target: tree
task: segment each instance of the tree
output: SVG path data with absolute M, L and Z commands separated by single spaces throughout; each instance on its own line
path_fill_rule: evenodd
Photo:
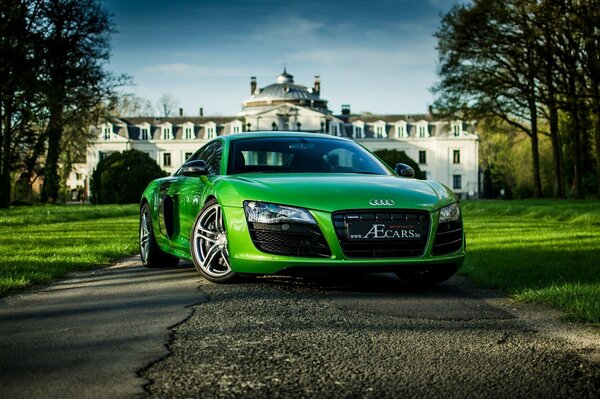
M 147 185 L 153 180 L 167 175 L 159 166 L 156 162 L 149 157 L 146 153 L 135 150 L 130 150 L 121 153 L 117 152 L 109 155 L 100 161 L 92 175 L 91 181 L 92 201 L 99 204 L 120 203 L 134 203 L 139 202 L 142 194 Z
M 533 181 L 533 195 L 538 198 L 542 193 L 539 165 L 538 132 L 538 97 L 536 81 L 536 74 L 539 67 L 535 51 L 535 24 L 529 19 L 530 13 L 524 1 L 514 0 L 499 2 L 492 0 L 477 0 L 471 5 L 456 5 L 443 17 L 441 29 L 436 33 L 438 41 L 440 83 L 433 89 L 438 96 L 435 103 L 436 111 L 445 116 L 457 116 L 463 119 L 499 118 L 529 135 L 531 142 Z
M 403 151 L 383 149 L 381 150 L 374 151 L 374 154 L 378 157 L 384 162 L 393 170 L 397 163 L 404 163 L 410 166 L 414 169 L 416 178 L 422 179 L 426 178 L 421 171 L 418 164 Z
M 179 100 L 171 95 L 169 94 L 163 94 L 159 99 L 157 103 L 157 107 L 160 115 L 164 117 L 172 116 L 175 112 L 179 104 Z
M 116 78 L 104 69 L 104 64 L 109 60 L 110 36 L 112 29 L 112 23 L 108 13 L 101 5 L 100 0 L 46 0 L 41 6 L 44 23 L 44 34 L 40 41 L 42 50 L 42 67 L 41 84 L 48 116 L 48 123 L 46 131 L 48 144 L 45 166 L 42 200 L 52 202 L 57 201 L 60 182 L 58 170 L 62 140 L 65 125 L 87 119 L 90 113 L 109 97 L 114 88 L 122 83 L 122 79 Z
M 144 116 L 148 117 L 154 115 L 153 107 L 150 101 L 131 93 L 115 93 L 109 106 L 109 111 L 110 115 L 118 117 Z
M 11 197 L 11 175 L 21 164 L 23 160 L 27 155 L 27 149 L 29 144 L 36 141 L 35 134 L 29 127 L 35 112 L 31 105 L 35 98 L 37 83 L 38 64 L 35 55 L 35 34 L 39 29 L 39 2 L 35 2 L 19 0 L 5 0 L 0 3 L 0 51 L 2 58 L 0 65 L 0 127 L 0 208 L 8 207 Z

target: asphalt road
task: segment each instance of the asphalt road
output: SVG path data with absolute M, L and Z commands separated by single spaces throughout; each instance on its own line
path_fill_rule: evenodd
M 184 397 L 219 398 L 312 397 L 316 398 L 387 397 L 507 397 L 600 398 L 600 331 L 557 322 L 555 312 L 517 305 L 495 292 L 479 290 L 457 277 L 434 289 L 419 290 L 406 285 L 390 275 L 353 276 L 263 277 L 233 285 L 215 285 L 199 278 L 189 266 L 170 270 L 145 270 L 135 260 L 67 280 L 40 291 L 6 298 L 0 302 L 0 397 Z

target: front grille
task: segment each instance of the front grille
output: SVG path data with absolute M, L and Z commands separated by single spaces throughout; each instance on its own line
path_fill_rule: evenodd
M 434 255 L 443 255 L 458 251 L 462 247 L 463 241 L 463 230 L 462 221 L 452 222 L 440 223 L 438 226 L 433 248 L 432 253 Z
M 420 211 L 402 211 L 384 212 L 362 211 L 345 211 L 333 213 L 333 219 L 334 227 L 343 252 L 349 258 L 399 258 L 418 257 L 423 255 L 426 247 L 429 234 L 430 224 L 430 217 L 429 213 Z M 422 225 L 422 239 L 412 241 L 402 240 L 368 241 L 350 241 L 346 235 L 346 224 L 348 220 L 353 221 L 420 221 Z
M 281 255 L 311 257 L 330 257 L 331 253 L 320 229 L 318 226 L 303 224 L 283 223 L 275 224 L 249 223 L 249 229 L 251 238 L 256 248 L 263 252 Z

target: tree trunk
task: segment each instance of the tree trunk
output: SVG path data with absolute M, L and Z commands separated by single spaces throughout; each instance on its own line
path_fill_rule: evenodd
M 542 192 L 540 172 L 539 149 L 539 144 L 537 124 L 537 106 L 534 99 L 530 99 L 528 102 L 530 115 L 531 119 L 531 136 L 530 134 L 531 141 L 533 176 L 533 198 L 541 198 L 543 194 Z
M 0 124 L 3 125 L 2 130 L 2 140 L 1 147 L 2 145 L 1 155 L 2 153 L 0 171 L 0 208 L 6 208 L 10 206 L 11 183 L 10 179 L 11 161 L 10 151 L 12 127 L 11 125 L 12 113 L 10 104 L 8 102 L 4 102 L 5 109 L 3 113 L 0 112 Z
M 594 127 L 595 133 L 595 143 L 596 157 L 597 177 L 596 175 L 597 181 L 597 194 L 600 199 L 600 98 L 596 97 L 595 101 L 596 105 L 595 114 L 595 123 Z
M 63 130 L 62 121 L 62 106 L 59 104 L 51 107 L 47 132 L 48 142 L 48 148 L 44 170 L 44 182 L 42 194 L 42 202 L 49 202 L 54 203 L 58 200 L 58 196 L 60 187 L 60 177 L 58 171 L 58 166 L 60 154 L 60 147 Z
M 580 129 L 579 110 L 579 106 L 575 90 L 575 83 L 572 78 L 570 84 L 569 111 L 571 115 L 571 127 L 573 160 L 573 170 L 574 174 L 573 185 L 574 195 L 575 199 L 583 199 L 582 180 L 582 165 L 581 142 Z
M 553 197 L 556 199 L 560 199 L 565 198 L 564 175 L 563 155 L 562 150 L 562 144 L 560 138 L 558 124 L 558 111 L 555 100 L 551 100 L 551 104 L 549 106 L 549 113 L 550 135 L 552 145 L 554 174 L 554 184 Z

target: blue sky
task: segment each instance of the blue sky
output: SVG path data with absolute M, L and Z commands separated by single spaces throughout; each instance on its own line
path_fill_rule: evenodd
M 322 84 L 321 96 L 329 101 L 329 109 L 338 114 L 342 104 L 350 104 L 353 112 L 394 113 L 424 113 L 433 99 L 429 89 L 436 81 L 436 57 L 434 33 L 440 22 L 440 15 L 451 7 L 453 0 L 351 0 L 341 1 L 295 0 L 164 1 L 103 0 L 104 5 L 114 16 L 117 31 L 112 40 L 113 51 L 109 68 L 116 73 L 125 73 L 133 77 L 135 86 L 126 90 L 155 102 L 161 94 L 168 93 L 178 98 L 186 115 L 197 115 L 199 106 L 209 115 L 236 115 L 241 109 L 241 103 L 250 96 L 250 76 L 256 76 L 260 88 L 272 83 L 285 64 L 297 83 L 312 86 L 315 75 L 320 75 Z

